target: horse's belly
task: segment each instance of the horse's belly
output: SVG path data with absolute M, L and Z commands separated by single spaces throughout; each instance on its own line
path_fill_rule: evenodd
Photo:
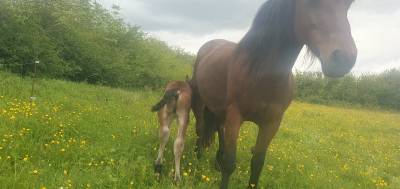
M 200 64 L 197 69 L 198 72 L 196 73 L 197 77 L 196 79 L 198 88 L 199 94 L 205 104 L 209 110 L 217 114 L 224 111 L 225 106 L 226 102 L 227 74 L 227 67 L 225 63 L 212 61 L 213 60 L 204 59 Z

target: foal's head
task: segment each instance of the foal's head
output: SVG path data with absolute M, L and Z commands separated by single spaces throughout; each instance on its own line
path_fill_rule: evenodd
M 324 74 L 329 77 L 340 77 L 350 72 L 356 62 L 357 54 L 357 49 L 351 33 L 351 30 L 347 15 L 349 9 L 354 0 L 295 0 L 296 7 L 295 10 L 295 26 L 294 26 L 296 38 L 301 42 L 306 44 L 309 48 L 320 60 Z

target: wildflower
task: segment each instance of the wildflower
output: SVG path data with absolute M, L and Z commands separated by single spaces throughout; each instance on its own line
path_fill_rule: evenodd
M 38 174 L 39 172 L 39 171 L 35 169 L 35 170 L 32 171 L 33 174 Z
M 185 172 L 184 171 L 183 176 L 188 176 L 188 174 L 189 173 Z
M 271 165 L 267 165 L 267 169 L 270 171 L 274 171 L 273 170 L 274 167 Z
M 64 175 L 67 175 L 68 173 L 67 169 L 66 171 L 65 169 L 63 172 Z
M 67 151 L 63 148 L 59 151 L 63 152 Z
M 210 181 L 210 178 L 204 175 L 202 175 L 202 179 L 208 182 Z
M 341 168 L 345 171 L 349 170 L 349 166 L 346 164 Z
M 72 187 L 72 180 L 68 179 L 67 181 L 67 185 L 70 187 Z

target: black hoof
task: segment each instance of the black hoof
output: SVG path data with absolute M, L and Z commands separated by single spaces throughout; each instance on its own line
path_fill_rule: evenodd
M 160 164 L 155 164 L 154 166 L 154 170 L 155 174 L 161 175 L 162 169 L 162 165 Z
M 215 169 L 219 172 L 221 172 L 222 171 L 221 164 L 216 158 L 214 165 Z

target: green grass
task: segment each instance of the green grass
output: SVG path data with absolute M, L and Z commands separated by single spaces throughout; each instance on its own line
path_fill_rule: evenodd
M 153 165 L 156 155 L 156 148 L 158 144 L 156 115 L 149 112 L 149 107 L 156 102 L 161 94 L 156 92 L 146 91 L 131 92 L 117 89 L 51 80 L 38 80 L 37 100 L 34 105 L 29 103 L 31 79 L 24 79 L 0 72 L 0 188 L 161 188 L 217 188 L 221 176 L 212 168 L 216 149 L 215 143 L 205 154 L 204 158 L 197 160 L 194 151 L 194 136 L 193 119 L 191 123 L 183 163 L 183 172 L 187 173 L 180 184 L 174 185 L 171 178 L 173 165 L 172 142 L 176 133 L 174 128 L 166 154 L 166 164 L 161 182 L 157 182 L 153 174 Z M 270 148 L 260 182 L 260 188 L 319 188 L 323 189 L 358 188 L 400 188 L 400 113 L 390 112 L 322 106 L 295 102 L 288 111 L 279 132 Z M 250 149 L 255 142 L 257 127 L 247 122 L 242 128 L 238 147 L 237 168 L 230 182 L 232 188 L 245 188 L 249 177 Z

